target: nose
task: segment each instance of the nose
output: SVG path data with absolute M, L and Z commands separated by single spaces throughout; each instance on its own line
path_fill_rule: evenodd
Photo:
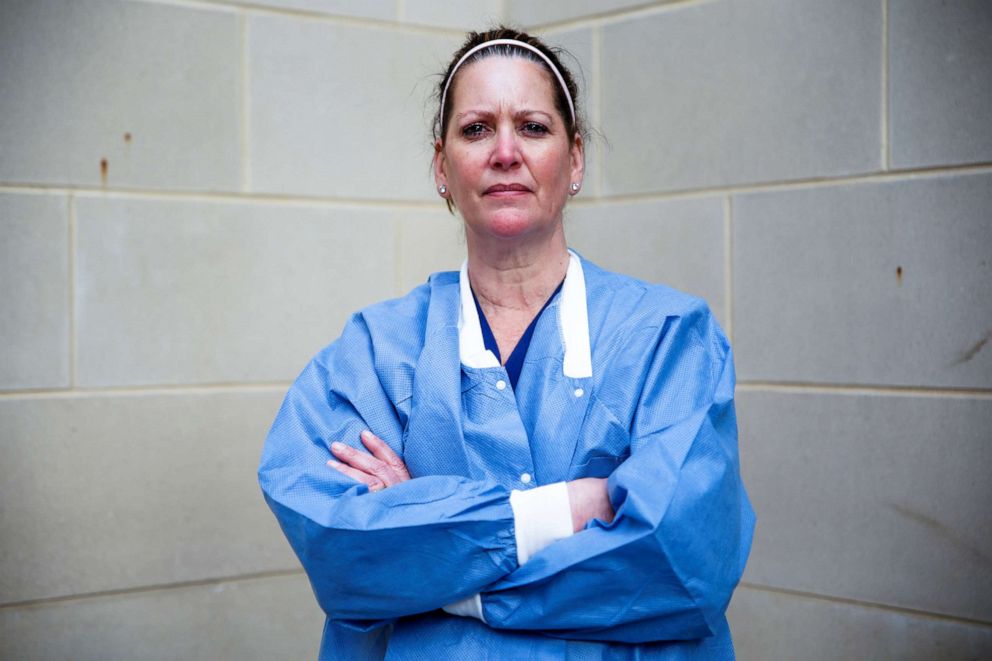
M 497 131 L 492 153 L 490 159 L 490 164 L 494 169 L 505 170 L 511 169 L 520 163 L 519 138 L 514 130 L 512 126 L 500 126 Z

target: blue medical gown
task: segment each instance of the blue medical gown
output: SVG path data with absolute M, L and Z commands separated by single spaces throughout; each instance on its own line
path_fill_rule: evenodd
M 507 379 L 504 368 L 464 367 L 459 360 L 459 273 L 438 273 L 405 297 L 372 306 L 352 316 L 339 339 L 316 355 L 289 390 L 265 444 L 259 474 L 264 495 L 308 575 L 326 619 L 320 659 L 733 659 L 733 647 L 724 613 L 749 552 L 755 519 L 739 475 L 732 352 L 704 302 L 673 290 L 604 271 L 583 260 L 593 376 L 576 379 L 565 375 L 557 295 L 539 319 L 516 390 L 496 384 Z M 616 516 L 610 525 L 596 520 L 580 532 L 550 545 L 519 566 L 509 492 L 582 477 L 606 477 Z M 375 494 L 326 465 L 331 441 L 362 447 L 358 434 L 368 427 L 404 458 L 413 479 Z M 480 592 L 485 621 L 443 613 L 439 608 Z

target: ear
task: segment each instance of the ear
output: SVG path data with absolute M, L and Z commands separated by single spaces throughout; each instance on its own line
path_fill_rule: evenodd
M 584 173 L 584 143 L 581 135 L 576 135 L 573 143 L 571 147 L 570 160 L 570 181 L 582 184 Z
M 446 166 L 443 148 L 443 146 L 440 140 L 436 140 L 434 144 L 434 154 L 432 163 L 436 187 L 447 184 Z

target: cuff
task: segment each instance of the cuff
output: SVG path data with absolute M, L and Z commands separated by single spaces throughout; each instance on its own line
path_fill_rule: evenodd
M 523 565 L 535 554 L 555 541 L 568 537 L 573 534 L 571 510 L 566 482 L 560 482 L 523 491 L 511 490 L 510 501 L 514 516 L 518 564 Z
M 482 611 L 482 607 L 480 593 L 474 595 L 466 598 L 443 607 L 442 610 L 450 614 L 465 617 L 473 617 L 485 622 Z

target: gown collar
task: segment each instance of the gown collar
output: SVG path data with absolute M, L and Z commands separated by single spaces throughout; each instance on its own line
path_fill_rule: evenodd
M 558 326 L 564 349 L 563 372 L 567 378 L 587 378 L 592 376 L 591 357 L 585 280 L 581 260 L 575 252 L 569 250 L 570 258 L 558 306 Z M 469 282 L 466 259 L 461 268 L 460 275 L 460 300 L 458 324 L 459 336 L 459 351 L 461 363 L 470 368 L 488 368 L 501 366 L 494 353 L 485 348 L 479 317 Z

